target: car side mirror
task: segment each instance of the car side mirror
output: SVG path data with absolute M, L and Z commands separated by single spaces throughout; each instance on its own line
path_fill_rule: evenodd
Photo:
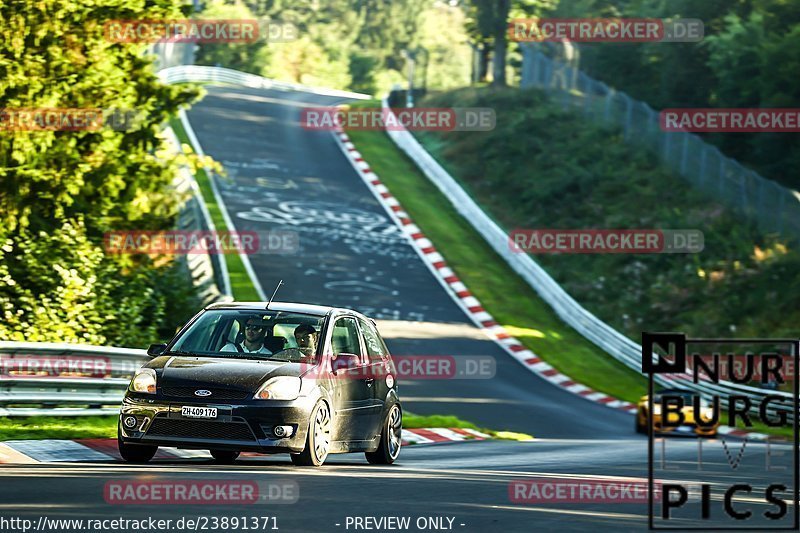
M 159 343 L 157 344 L 151 344 L 147 350 L 147 355 L 151 357 L 156 357 L 162 354 L 166 351 L 167 344 Z
M 358 355 L 350 353 L 341 353 L 336 355 L 332 361 L 332 370 L 334 374 L 339 370 L 344 370 L 354 368 L 360 366 L 360 358 Z

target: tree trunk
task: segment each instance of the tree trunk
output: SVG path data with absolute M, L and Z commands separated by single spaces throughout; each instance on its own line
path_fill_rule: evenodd
M 499 86 L 504 86 L 507 84 L 506 79 L 506 60 L 507 44 L 508 22 L 510 7 L 510 0 L 497 0 L 497 6 L 496 16 L 494 22 L 494 49 L 493 72 L 493 78 L 492 85 Z
M 487 42 L 480 43 L 478 62 L 478 82 L 486 82 L 488 77 L 489 63 L 491 48 Z

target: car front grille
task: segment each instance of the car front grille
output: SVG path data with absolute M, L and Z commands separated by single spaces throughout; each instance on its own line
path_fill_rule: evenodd
M 214 400 L 244 400 L 252 397 L 253 393 L 248 391 L 244 391 L 232 389 L 212 388 L 208 389 L 198 386 L 196 387 L 161 387 L 162 395 L 166 397 L 179 398 L 186 398 Z M 202 389 L 211 391 L 211 395 L 203 397 L 199 397 L 194 394 L 196 390 L 202 390 Z
M 174 437 L 240 441 L 254 441 L 255 437 L 246 422 L 213 422 L 207 421 L 160 418 L 156 417 L 147 432 L 147 437 Z

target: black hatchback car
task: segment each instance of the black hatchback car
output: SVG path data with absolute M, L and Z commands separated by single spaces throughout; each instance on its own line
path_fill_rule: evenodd
M 208 450 L 218 462 L 233 462 L 242 451 L 269 453 L 290 453 L 293 464 L 321 466 L 329 453 L 364 452 L 369 463 L 390 464 L 396 460 L 401 448 L 402 410 L 397 391 L 396 369 L 373 320 L 352 310 L 301 304 L 272 302 L 214 304 L 204 309 L 182 328 L 169 344 L 154 344 L 147 350 L 152 359 L 135 372 L 123 401 L 119 418 L 118 437 L 120 455 L 129 462 L 148 462 L 160 446 Z

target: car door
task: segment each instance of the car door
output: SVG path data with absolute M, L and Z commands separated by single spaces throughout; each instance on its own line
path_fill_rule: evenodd
M 389 388 L 386 381 L 387 374 L 391 373 L 391 368 L 387 363 L 389 353 L 376 328 L 371 321 L 359 318 L 358 322 L 361 330 L 364 349 L 367 359 L 367 375 L 374 379 L 367 384 L 371 391 L 370 396 L 371 409 L 370 407 L 367 421 L 369 433 L 372 437 L 381 433 L 385 400 L 389 392 Z
M 335 320 L 331 335 L 332 365 L 336 370 L 333 376 L 335 417 L 334 440 L 341 441 L 353 441 L 364 440 L 369 431 L 370 417 L 372 407 L 372 387 L 365 375 L 366 365 L 358 326 L 355 317 L 344 316 Z M 350 366 L 342 367 L 337 364 L 337 359 L 342 354 L 352 354 L 356 356 Z M 345 361 L 343 356 L 339 362 Z

